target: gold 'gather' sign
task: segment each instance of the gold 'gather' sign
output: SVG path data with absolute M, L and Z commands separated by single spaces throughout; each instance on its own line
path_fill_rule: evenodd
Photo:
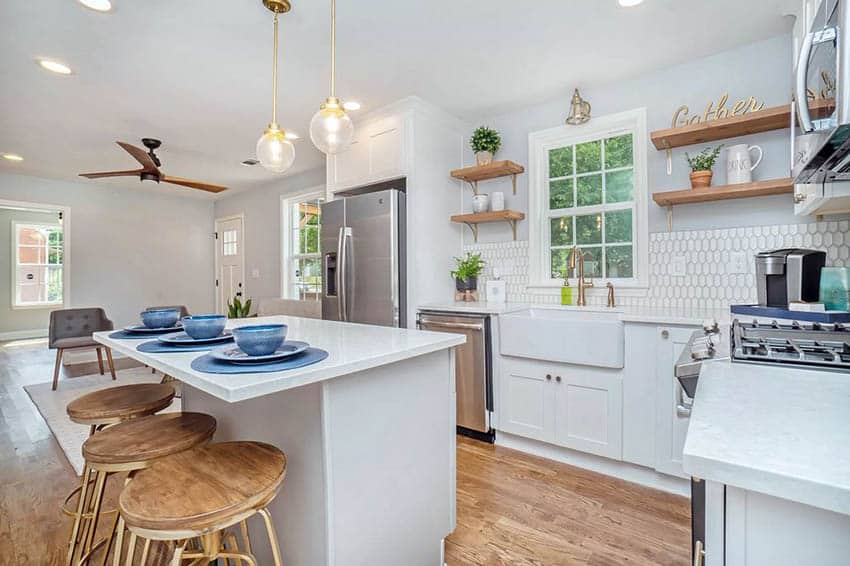
M 702 122 L 706 122 L 731 116 L 736 116 L 760 110 L 764 107 L 764 101 L 758 102 L 752 95 L 745 99 L 741 99 L 736 102 L 732 106 L 731 110 L 725 106 L 728 100 L 728 92 L 724 92 L 715 105 L 713 100 L 709 102 L 702 114 L 698 114 L 690 115 L 690 111 L 688 105 L 682 105 L 674 112 L 672 122 L 672 127 L 679 127 Z

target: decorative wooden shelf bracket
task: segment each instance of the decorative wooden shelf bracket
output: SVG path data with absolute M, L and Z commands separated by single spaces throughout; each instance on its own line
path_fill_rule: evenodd
M 475 243 L 477 243 L 479 232 L 479 224 L 483 223 L 500 222 L 506 222 L 511 226 L 514 242 L 517 238 L 517 223 L 525 218 L 525 214 L 517 211 L 509 210 L 495 211 L 473 214 L 469 214 L 455 215 L 451 217 L 451 221 L 465 224 L 472 231 Z

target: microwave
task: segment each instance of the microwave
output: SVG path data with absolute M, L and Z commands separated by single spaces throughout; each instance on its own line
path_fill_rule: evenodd
M 794 92 L 791 116 L 792 153 L 791 174 L 795 184 L 811 184 L 838 181 L 850 181 L 850 41 L 850 0 L 822 0 L 810 27 L 802 41 L 794 79 Z

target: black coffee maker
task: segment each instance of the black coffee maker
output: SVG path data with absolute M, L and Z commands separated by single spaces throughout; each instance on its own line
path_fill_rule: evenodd
M 790 302 L 817 302 L 819 298 L 820 272 L 826 261 L 826 252 L 814 250 L 792 248 L 761 252 L 755 256 L 756 280 L 759 306 L 787 308 Z

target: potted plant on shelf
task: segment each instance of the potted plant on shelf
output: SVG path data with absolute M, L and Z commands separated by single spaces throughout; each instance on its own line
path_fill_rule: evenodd
M 690 179 L 692 188 L 710 187 L 713 174 L 712 168 L 716 161 L 723 146 L 722 144 L 714 148 L 708 147 L 692 157 L 686 152 L 685 154 L 687 162 L 691 168 Z
M 494 154 L 498 151 L 501 145 L 501 139 L 498 132 L 485 126 L 481 126 L 474 131 L 470 140 L 471 147 L 476 157 L 476 161 L 479 166 L 491 164 Z
M 451 272 L 451 276 L 455 278 L 457 291 L 462 292 L 473 291 L 477 290 L 477 278 L 483 272 L 485 263 L 478 254 L 467 253 L 465 258 L 454 258 L 456 262 L 456 269 Z

